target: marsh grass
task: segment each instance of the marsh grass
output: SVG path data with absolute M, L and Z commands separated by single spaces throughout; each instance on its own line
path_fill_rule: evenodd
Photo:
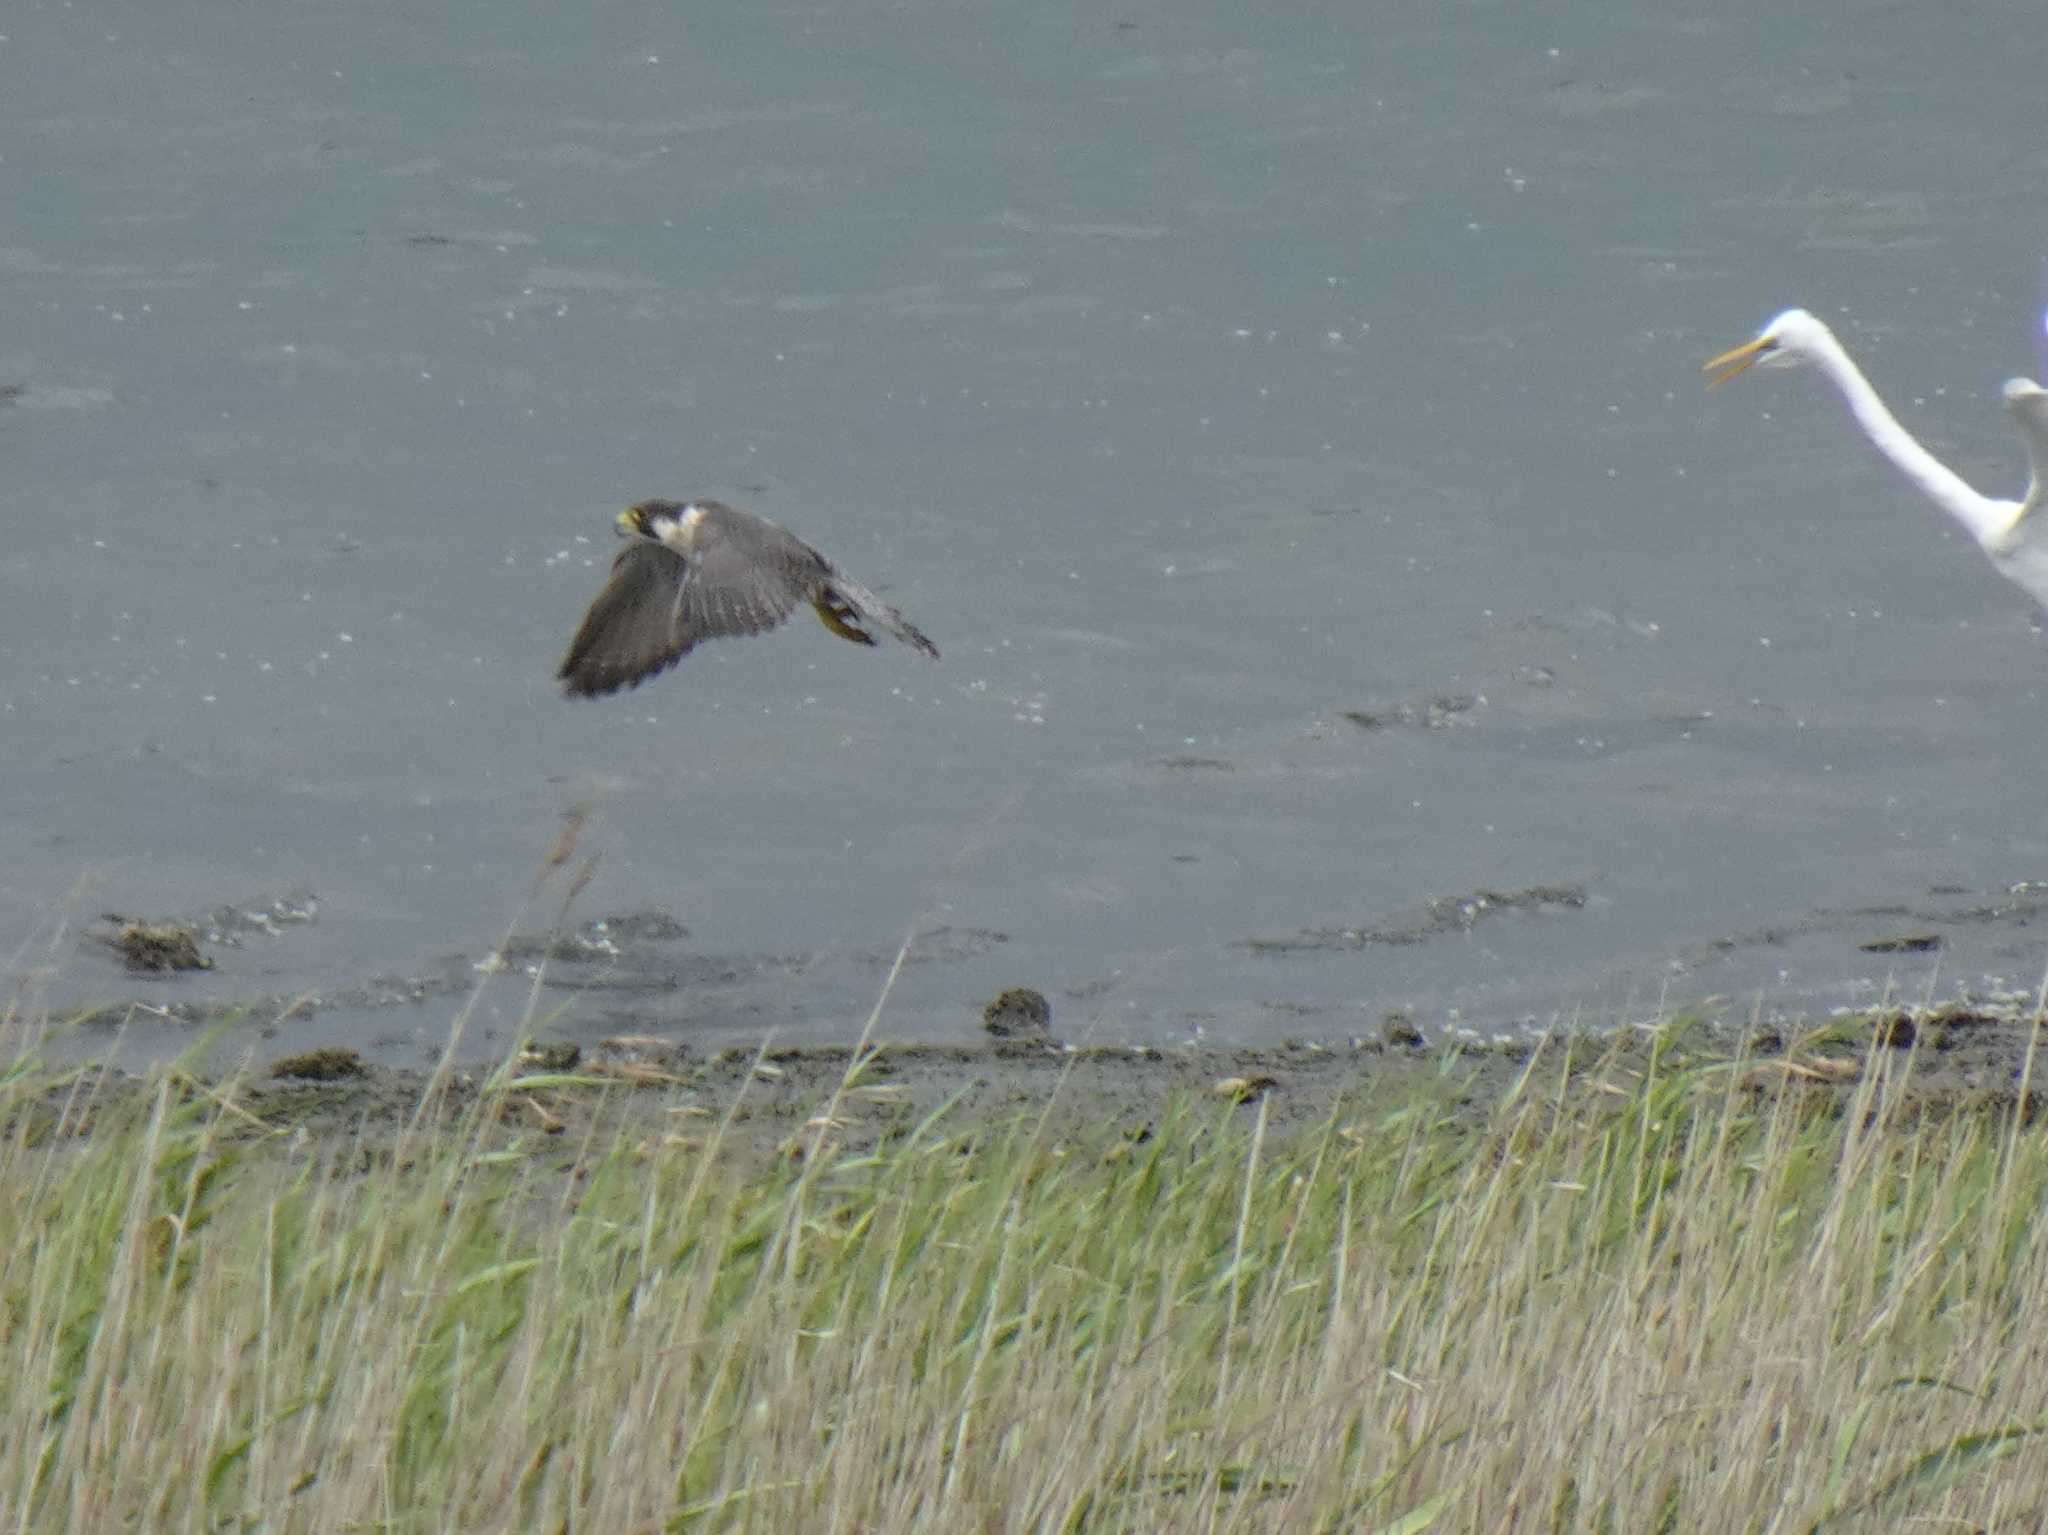
M 506 1080 L 395 1135 L 303 1137 L 262 1124 L 238 1103 L 238 1087 L 163 1071 L 141 1090 L 19 1063 L 0 1085 L 0 1521 L 13 1530 L 594 1531 L 1778 1531 L 2035 1528 L 2048 1518 L 2048 1260 L 2039 1225 L 2048 1172 L 2038 1134 L 1997 1109 L 1908 1116 L 1894 1087 L 1913 1055 L 1874 1052 L 1853 1090 L 1784 1064 L 1730 1061 L 1624 1040 L 1592 1062 L 1541 1051 L 1502 1102 L 1472 1105 L 1455 1056 L 1429 1086 L 1356 1102 L 1312 1130 L 1274 1131 L 1263 1105 L 1166 1104 L 1146 1136 L 1054 1129 L 1056 1115 L 957 1125 L 942 1111 L 868 1149 L 840 1143 L 826 1103 L 793 1157 L 739 1156 L 720 1122 L 647 1114 L 580 1143 L 505 1134 L 493 1118 L 504 1094 L 607 1092 L 566 1079 Z M 887 1059 L 862 1058 L 847 1086 L 883 1084 Z

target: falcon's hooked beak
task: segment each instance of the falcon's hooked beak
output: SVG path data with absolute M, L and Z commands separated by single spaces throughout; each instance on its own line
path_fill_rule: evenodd
M 1778 345 L 1776 337 L 1763 335 L 1712 358 L 1702 365 L 1702 370 L 1711 375 L 1706 386 L 1712 388 L 1729 381 L 1770 354 Z

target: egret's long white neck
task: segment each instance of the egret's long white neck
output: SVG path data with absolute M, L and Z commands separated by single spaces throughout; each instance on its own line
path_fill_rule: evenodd
M 1825 334 L 1815 360 L 1841 393 L 1858 423 L 1880 452 L 1931 499 L 1958 520 L 1984 548 L 1996 549 L 2013 520 L 2014 506 L 1982 496 L 1930 452 L 1903 427 L 1831 333 Z

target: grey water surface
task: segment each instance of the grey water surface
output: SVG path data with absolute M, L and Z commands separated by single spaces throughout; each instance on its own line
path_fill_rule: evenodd
M 964 1039 L 998 986 L 1042 987 L 1064 1038 L 1269 1042 L 1369 1034 L 1396 1008 L 1431 1030 L 1624 1024 L 1705 999 L 1731 1013 L 2032 989 L 2048 962 L 2045 641 L 2030 603 L 1870 453 L 1818 377 L 1754 374 L 1708 396 L 1697 365 L 1791 302 L 1830 318 L 1911 428 L 1987 491 L 2014 494 L 2025 470 L 1997 385 L 2039 366 L 2048 158 L 2017 8 L 1538 5 L 939 4 L 47 3 L 18 0 L 0 22 L 0 916 L 18 1019 L 126 1001 L 131 1054 L 174 1051 L 223 1008 L 247 1043 L 343 1042 L 400 1062 L 431 1054 L 466 1003 L 470 1046 L 502 1045 L 533 1002 L 529 944 L 489 972 L 506 931 L 545 932 L 589 856 L 567 923 L 589 941 L 538 988 L 551 1032 L 850 1038 L 913 934 L 881 1031 Z M 612 554 L 611 514 L 649 494 L 718 496 L 785 522 L 906 610 L 946 655 L 846 646 L 813 623 L 708 647 L 639 692 L 570 703 L 551 672 Z M 94 936 L 104 912 L 200 923 L 214 970 L 137 979 Z M 543 855 L 571 810 L 589 808 L 575 855 L 534 890 Z

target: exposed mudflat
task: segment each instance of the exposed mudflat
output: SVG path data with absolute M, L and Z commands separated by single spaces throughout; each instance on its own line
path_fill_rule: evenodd
M 1391 1022 L 1385 1039 L 1337 1049 L 1305 1045 L 1253 1050 L 1067 1047 L 1049 1038 L 975 1046 L 881 1045 L 864 1054 L 843 1046 L 729 1048 L 700 1054 L 659 1036 L 617 1036 L 592 1047 L 541 1041 L 492 1071 L 390 1069 L 337 1047 L 277 1057 L 212 1082 L 170 1070 L 175 1088 L 212 1097 L 254 1137 L 357 1141 L 367 1156 L 399 1151 L 409 1136 L 472 1120 L 464 1111 L 482 1105 L 488 1136 L 502 1143 L 557 1139 L 565 1151 L 625 1140 L 652 1146 L 720 1144 L 739 1156 L 803 1155 L 822 1143 L 842 1148 L 872 1144 L 938 1114 L 956 1132 L 1040 1119 L 1056 1133 L 1079 1127 L 1141 1137 L 1176 1100 L 1250 1112 L 1263 1103 L 1269 1133 L 1284 1133 L 1392 1100 L 1433 1099 L 1448 1113 L 1482 1121 L 1524 1086 L 1532 1098 L 1568 1104 L 1574 1094 L 1610 1094 L 1650 1073 L 1724 1072 L 1732 1091 L 1792 1090 L 1822 1113 L 1848 1104 L 1864 1087 L 1918 1112 L 2003 1111 L 2024 1099 L 2029 1118 L 2039 1110 L 2048 1061 L 2028 1059 L 2036 1028 L 2026 1019 L 1961 1008 L 1858 1014 L 1799 1031 L 1680 1022 L 1596 1038 L 1555 1036 L 1515 1046 L 1445 1047 L 1419 1042 L 1402 1019 Z M 33 1113 L 40 1131 L 84 1132 L 107 1106 L 165 1081 L 164 1075 L 85 1071 L 49 1091 Z
M 1480 993 L 1501 962 L 1499 943 L 1531 945 L 1589 915 L 1602 899 L 1590 883 L 1483 886 L 1376 915 L 1334 911 L 1316 927 L 1211 937 L 1236 960 L 1227 985 L 1202 1008 L 1155 1010 L 1144 976 L 1085 972 L 1028 974 L 1009 932 L 965 923 L 928 922 L 895 943 L 823 950 L 710 946 L 668 910 L 645 908 L 516 929 L 401 971 L 354 967 L 320 988 L 279 989 L 288 949 L 318 927 L 322 904 L 309 893 L 141 917 L 110 912 L 51 948 L 51 970 L 91 978 L 96 1000 L 60 1010 L 25 983 L 12 1012 L 64 1025 L 57 1053 L 140 1069 L 173 1057 L 210 1076 L 283 1055 L 329 1049 L 356 1051 L 370 1066 L 425 1069 L 440 1061 L 459 1018 L 458 1066 L 483 1071 L 537 1032 L 595 1053 L 606 1039 L 650 1036 L 703 1060 L 768 1044 L 830 1051 L 854 1039 L 871 1010 L 890 1039 L 934 1051 L 996 1039 L 1113 1047 L 1105 1060 L 1148 1048 L 1179 1060 L 1190 1047 L 1339 1061 L 1387 1040 L 1442 1049 L 1500 1046 L 1516 1058 L 1555 1034 L 1559 1019 L 1389 1001 L 1372 980 L 1416 948 L 1461 947 Z M 1790 1039 L 1848 1014 L 1793 993 L 1711 991 L 1729 956 L 1819 951 L 1884 967 L 1865 989 L 1864 1013 L 1892 1012 L 1902 996 L 1943 1017 L 2009 1020 L 2030 1016 L 2039 982 L 2039 925 L 2048 912 L 2048 890 L 2029 882 L 1995 892 L 1946 886 L 1922 899 L 1817 911 L 1774 925 L 1699 939 L 1671 961 L 1668 996 L 1570 1015 L 1594 1035 L 1650 1018 L 1696 1015 L 1727 1031 L 1767 1027 Z M 1316 966 L 1334 992 L 1322 1001 L 1287 1000 L 1278 976 Z M 1959 951 L 1994 954 L 2009 970 L 1991 983 L 1945 970 Z M 421 930 L 409 946 L 429 953 L 440 935 Z

